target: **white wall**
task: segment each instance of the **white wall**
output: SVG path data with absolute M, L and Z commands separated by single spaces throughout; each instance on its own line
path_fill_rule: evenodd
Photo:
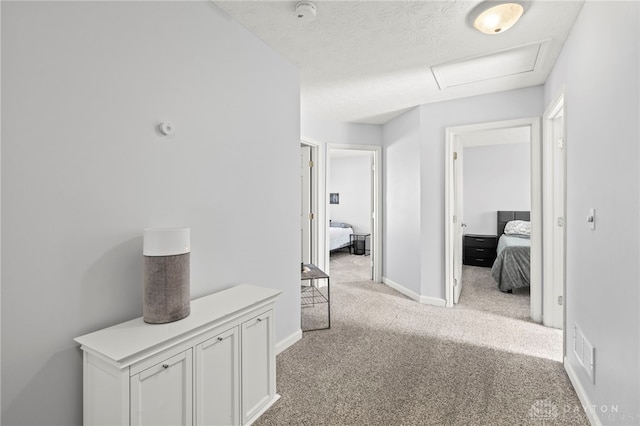
M 530 210 L 531 201 L 530 192 L 530 143 L 514 143 L 508 144 L 464 147 L 463 164 L 463 197 L 464 221 L 467 225 L 464 232 L 468 234 L 496 235 L 497 210 L 515 210 L 526 211 Z
M 318 193 L 322 195 L 318 204 L 322 207 L 329 201 L 323 198 L 327 192 L 328 181 L 327 164 L 329 144 L 337 145 L 355 145 L 382 146 L 382 126 L 378 125 L 326 121 L 318 119 L 305 110 L 301 110 L 301 133 L 302 139 L 317 146 L 317 156 L 314 160 L 318 166 Z M 318 266 L 330 273 L 329 259 L 320 246 L 321 251 L 318 255 Z M 319 208 L 317 214 L 318 224 L 328 224 L 330 213 L 328 208 Z M 328 241 L 327 228 L 319 225 L 318 234 L 319 241 L 325 242 L 328 254 Z
M 324 143 L 360 145 L 367 145 L 382 146 L 382 126 L 378 125 L 370 124 L 351 123 L 326 121 L 317 119 L 312 115 L 303 110 L 301 113 L 301 134 L 303 138 L 307 138 Z
M 330 220 L 349 223 L 353 226 L 354 232 L 359 233 L 371 233 L 371 171 L 372 153 L 364 152 L 357 155 L 332 157 L 330 163 L 330 181 L 329 193 L 339 193 L 339 204 L 330 204 Z
M 566 84 L 567 178 L 567 251 L 566 326 L 570 331 L 576 323 L 596 348 L 596 383 L 592 385 L 580 368 L 572 349 L 572 331 L 567 332 L 568 367 L 576 372 L 579 383 L 604 424 L 640 424 L 640 319 L 639 224 L 640 163 L 638 118 L 640 114 L 639 99 L 640 5 L 636 2 L 596 2 L 586 1 L 545 87 L 545 104 L 551 104 Z M 589 230 L 585 219 L 589 208 L 596 208 L 596 230 Z M 601 407 L 618 409 L 617 416 L 601 415 Z
M 541 116 L 543 111 L 543 93 L 542 86 L 528 88 L 444 102 L 422 105 L 420 109 L 421 118 L 420 149 L 411 155 L 420 155 L 420 224 L 410 224 L 421 230 L 421 295 L 441 299 L 445 299 L 444 252 L 444 172 L 445 150 L 445 128 L 449 127 L 530 117 Z
M 2 422 L 8 425 L 80 425 L 82 420 L 82 355 L 73 337 L 142 315 L 142 231 L 144 227 L 190 226 L 192 238 L 191 277 L 193 298 L 241 283 L 279 288 L 284 291 L 276 306 L 276 338 L 277 342 L 299 331 L 299 98 L 298 70 L 207 1 L 192 2 L 2 2 Z M 174 137 L 163 137 L 154 129 L 162 119 L 174 121 L 177 131 Z M 260 209 L 261 204 L 278 208 Z
M 444 261 L 444 193 L 445 129 L 449 127 L 530 117 L 541 116 L 543 109 L 542 105 L 543 91 L 542 86 L 533 87 L 468 98 L 422 105 L 385 124 L 383 128 L 383 172 L 385 204 L 383 247 L 383 276 L 420 296 L 430 299 L 444 301 L 445 296 Z
M 384 145 L 383 150 L 383 240 L 383 277 L 415 293 L 420 295 L 420 213 L 420 148 L 421 144 L 420 131 L 420 108 L 414 108 L 383 126 Z

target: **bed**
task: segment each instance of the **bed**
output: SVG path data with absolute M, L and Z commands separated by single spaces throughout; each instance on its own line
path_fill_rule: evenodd
M 337 250 L 343 248 L 349 247 L 351 243 L 351 239 L 350 235 L 354 232 L 352 226 L 346 223 L 338 222 L 331 221 L 329 226 L 330 240 L 330 251 Z
M 492 275 L 500 290 L 504 292 L 510 292 L 514 289 L 530 287 L 530 211 L 497 211 L 497 234 L 499 238 L 497 248 L 497 256 L 492 268 Z

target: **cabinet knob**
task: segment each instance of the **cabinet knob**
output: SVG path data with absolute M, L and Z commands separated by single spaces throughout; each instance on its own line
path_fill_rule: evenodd
M 257 321 L 260 322 L 262 321 L 262 318 L 257 318 Z
M 164 364 L 161 366 L 165 369 L 169 368 L 169 364 Z
M 218 342 L 219 341 L 222 341 L 224 339 L 221 337 L 217 337 Z

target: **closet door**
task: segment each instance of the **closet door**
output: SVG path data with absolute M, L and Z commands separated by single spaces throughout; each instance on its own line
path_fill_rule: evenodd
M 196 425 L 240 425 L 240 408 L 239 401 L 240 397 L 239 342 L 239 335 L 238 326 L 231 329 L 196 346 Z
M 166 426 L 192 425 L 192 374 L 192 348 L 167 359 L 135 375 L 130 378 L 131 398 L 131 425 Z

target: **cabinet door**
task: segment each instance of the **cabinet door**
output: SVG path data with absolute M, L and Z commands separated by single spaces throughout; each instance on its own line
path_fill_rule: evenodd
M 196 425 L 240 425 L 239 386 L 239 336 L 238 327 L 233 328 L 196 346 Z
M 241 341 L 242 363 L 241 367 L 242 375 L 242 423 L 246 423 L 263 409 L 275 396 L 275 362 L 273 336 L 272 310 L 242 324 Z
M 192 374 L 192 348 L 184 352 L 174 356 L 135 375 L 130 378 L 131 398 L 131 425 L 167 426 L 192 425 Z

